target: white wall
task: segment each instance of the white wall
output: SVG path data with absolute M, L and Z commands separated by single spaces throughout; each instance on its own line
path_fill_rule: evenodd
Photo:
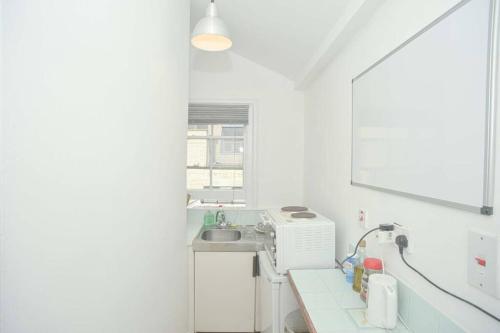
M 254 104 L 256 114 L 255 121 L 256 131 L 254 136 L 256 165 L 255 176 L 257 182 L 256 191 L 256 207 L 267 207 L 302 203 L 303 183 L 303 93 L 294 90 L 293 83 L 283 76 L 272 71 L 232 52 L 216 53 L 209 53 L 192 49 L 191 62 L 190 100 L 226 100 L 230 101 L 245 100 Z
M 4 0 L 1 18 L 4 44 L 3 63 L 4 72 L 1 139 L 3 143 L 2 168 L 1 322 L 0 331 L 4 333 L 77 332 L 187 332 L 187 274 L 185 241 L 185 209 L 185 140 L 187 119 L 188 81 L 189 2 L 174 0 L 87 0 L 52 0 L 48 1 Z
M 457 0 L 428 1 L 408 0 L 387 0 L 362 29 L 330 64 L 326 70 L 309 86 L 305 94 L 305 204 L 318 210 L 335 220 L 338 228 L 337 249 L 339 259 L 346 254 L 347 243 L 355 242 L 366 231 L 357 225 L 357 212 L 359 208 L 367 209 L 369 221 L 372 225 L 387 222 L 397 222 L 409 226 L 416 252 L 408 257 L 409 261 L 439 284 L 480 305 L 500 317 L 500 301 L 482 293 L 466 283 L 466 245 L 467 229 L 473 227 L 500 233 L 499 213 L 488 217 L 361 188 L 350 186 L 351 116 L 351 79 L 452 6 Z M 368 251 L 385 256 L 387 269 L 407 282 L 423 297 L 470 332 L 500 332 L 500 324 L 465 304 L 445 295 L 428 284 L 402 264 L 395 248 L 391 246 L 382 251 L 371 240 Z M 500 181 L 496 183 L 496 208 L 500 207 Z M 497 163 L 496 175 L 500 175 L 500 163 Z M 500 135 L 497 143 L 500 148 Z

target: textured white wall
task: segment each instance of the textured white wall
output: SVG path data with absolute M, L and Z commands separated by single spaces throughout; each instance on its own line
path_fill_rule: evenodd
M 498 210 L 494 216 L 488 217 L 361 188 L 350 186 L 351 128 L 351 79 L 459 1 L 454 0 L 428 1 L 406 0 L 388 0 L 381 7 L 319 77 L 312 83 L 305 93 L 305 204 L 318 210 L 336 221 L 338 230 L 337 251 L 339 258 L 346 254 L 347 244 L 354 242 L 366 231 L 357 224 L 357 213 L 359 208 L 367 209 L 369 221 L 373 225 L 388 222 L 398 222 L 410 228 L 416 251 L 407 259 L 439 284 L 500 316 L 500 301 L 482 293 L 467 284 L 466 269 L 467 230 L 471 227 L 500 233 L 500 223 Z M 470 307 L 436 290 L 402 264 L 395 248 L 391 246 L 381 250 L 372 240 L 369 245 L 369 251 L 373 254 L 383 255 L 388 269 L 409 284 L 423 297 L 470 332 L 500 332 L 500 324 Z M 497 179 L 496 192 L 496 208 L 500 207 L 500 183 Z M 500 175 L 500 163 L 497 163 L 497 175 Z M 499 135 L 496 145 L 500 147 Z
M 254 138 L 256 145 L 254 157 L 256 161 L 256 178 L 257 182 L 256 197 L 258 207 L 267 207 L 302 203 L 303 181 L 303 93 L 294 90 L 293 83 L 281 75 L 274 72 L 232 52 L 216 53 L 209 53 L 192 49 L 191 64 L 190 99 L 197 100 L 246 100 L 255 104 L 256 112 L 256 130 Z
M 174 0 L 90 0 L 86 1 L 70 0 L 4 0 L 1 19 L 3 46 L 2 158 L 1 237 L 1 333 L 73 332 L 149 332 L 187 332 L 187 276 L 185 239 L 185 209 L 185 144 L 188 92 L 189 2 Z

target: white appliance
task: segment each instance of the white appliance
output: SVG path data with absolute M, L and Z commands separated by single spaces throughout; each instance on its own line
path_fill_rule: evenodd
M 284 333 L 284 320 L 289 313 L 299 308 L 299 307 L 289 283 L 287 275 L 278 274 L 274 269 L 265 251 L 260 251 L 259 256 L 260 275 L 259 278 L 259 322 L 257 330 L 263 333 Z
M 261 215 L 261 219 L 271 226 L 268 231 L 268 239 L 265 243 L 265 248 L 267 253 L 276 272 L 280 274 L 286 274 L 289 269 L 326 268 L 335 268 L 335 223 L 320 214 L 308 210 L 307 213 L 312 213 L 316 217 L 308 218 L 295 218 L 293 212 L 285 212 L 279 209 L 270 209 Z
M 297 301 L 288 280 L 287 273 L 289 269 L 320 268 L 331 268 L 335 266 L 335 226 L 334 222 L 314 212 L 306 210 L 307 214 L 312 213 L 312 218 L 297 218 L 292 216 L 293 212 L 284 212 L 279 209 L 270 209 L 260 214 L 261 221 L 265 226 L 266 237 L 264 243 L 265 251 L 259 252 L 259 265 L 260 269 L 259 284 L 259 317 L 257 330 L 263 333 L 283 333 L 285 326 L 285 318 L 291 312 L 299 308 Z
M 367 318 L 369 323 L 374 326 L 387 329 L 392 329 L 396 327 L 397 321 L 397 282 L 395 278 L 391 276 L 383 274 L 373 274 L 369 276 L 368 287 L 368 299 Z

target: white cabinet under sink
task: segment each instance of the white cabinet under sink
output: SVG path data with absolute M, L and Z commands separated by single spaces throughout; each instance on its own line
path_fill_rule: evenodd
M 195 252 L 195 332 L 254 332 L 255 326 L 255 299 L 256 293 L 255 260 L 256 252 Z

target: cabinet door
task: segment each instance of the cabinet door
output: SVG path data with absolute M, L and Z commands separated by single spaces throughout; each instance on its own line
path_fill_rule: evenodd
M 195 328 L 197 332 L 254 332 L 255 304 L 255 291 L 256 281 L 253 270 L 255 252 L 195 252 Z

